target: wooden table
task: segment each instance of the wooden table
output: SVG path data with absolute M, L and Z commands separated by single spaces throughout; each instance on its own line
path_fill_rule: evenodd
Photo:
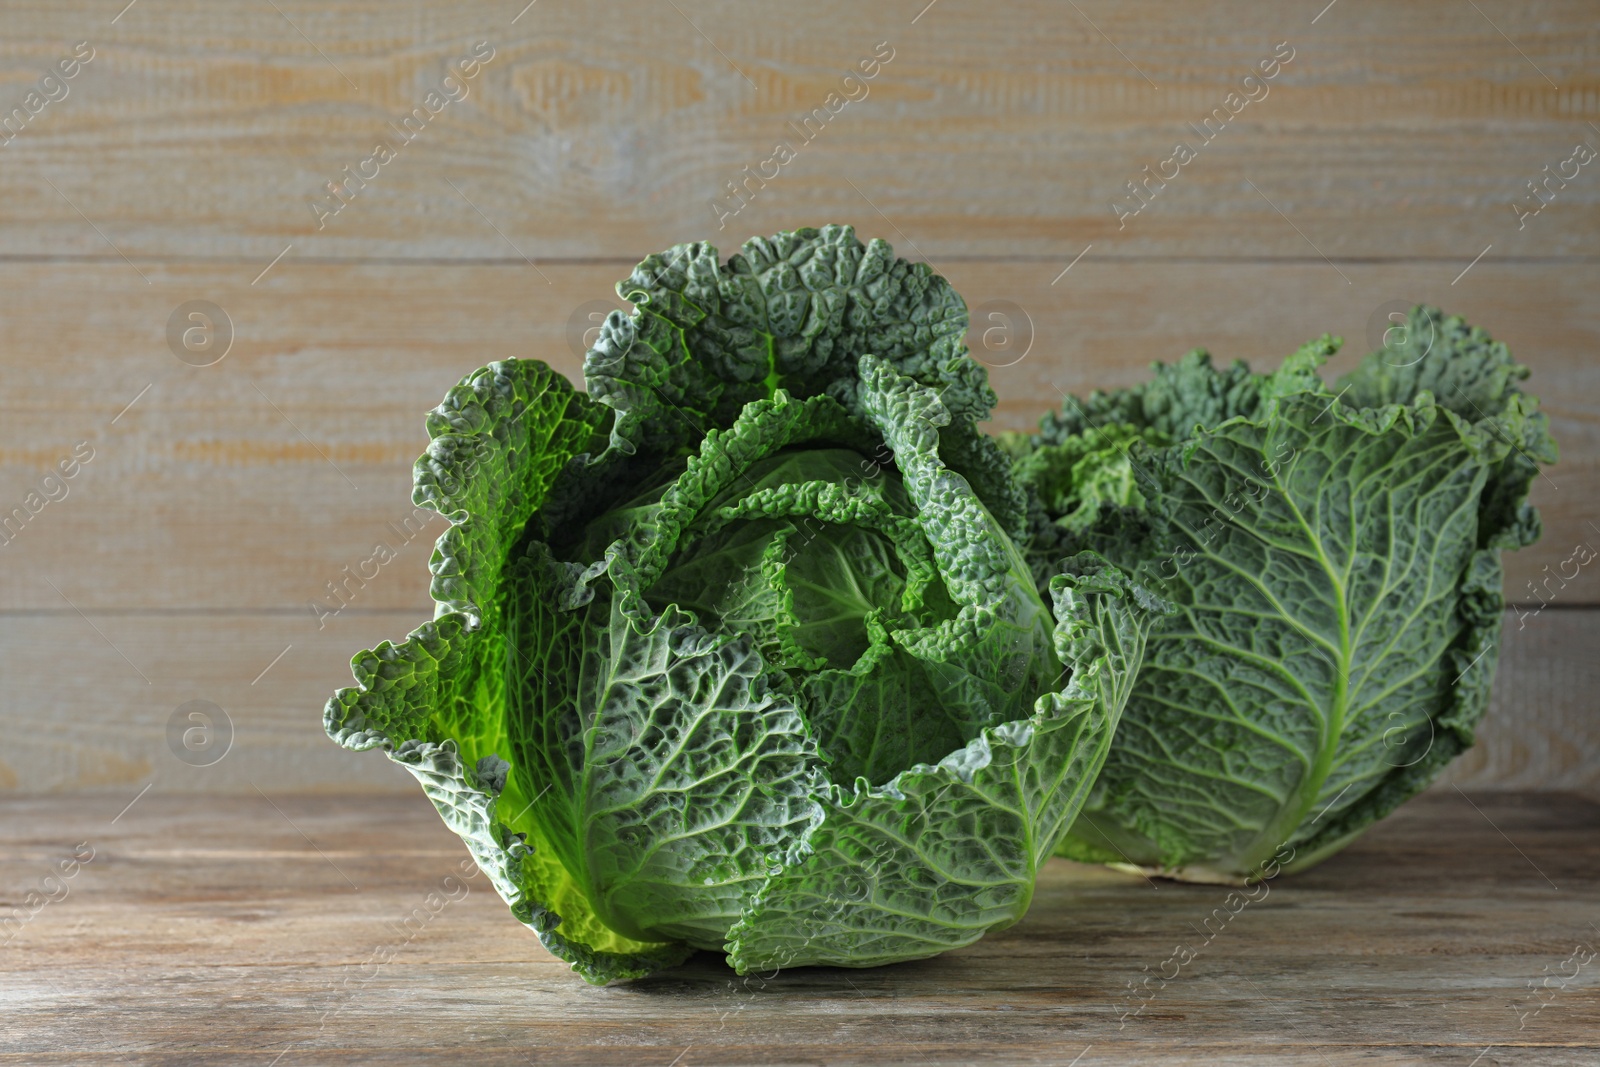
M 1414 801 L 1341 855 L 1308 874 L 1282 880 L 1222 922 L 1226 888 L 1161 883 L 1055 860 L 1045 872 L 1030 915 L 1015 927 L 939 959 L 867 971 L 811 969 L 740 980 L 713 954 L 650 980 L 596 989 L 573 976 L 514 921 L 480 875 L 449 883 L 467 853 L 419 795 L 144 796 L 119 816 L 128 798 L 110 793 L 5 800 L 0 825 L 0 866 L 6 886 L 36 884 L 83 841 L 94 854 L 4 947 L 5 988 L 0 993 L 0 1063 L 373 1063 L 698 1065 L 747 1063 L 1304 1064 L 1578 1065 L 1600 1063 L 1600 962 L 1562 964 L 1600 942 L 1600 803 L 1574 794 L 1463 793 L 1447 786 Z M 1128 984 L 1162 972 L 1178 944 L 1201 950 L 1168 984 L 1154 978 L 1141 1013 Z M 1527 987 L 1552 976 L 1543 1009 Z

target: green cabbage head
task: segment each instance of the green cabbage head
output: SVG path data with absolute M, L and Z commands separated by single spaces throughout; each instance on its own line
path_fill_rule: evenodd
M 1528 488 L 1557 451 L 1537 402 L 1518 387 L 1529 372 L 1479 328 L 1418 306 L 1377 351 L 1328 387 L 1317 371 L 1339 346 L 1328 336 L 1305 345 L 1272 374 L 1253 373 L 1241 362 L 1219 370 L 1198 350 L 1134 388 L 1068 401 L 1026 445 L 1012 445 L 1019 480 L 1030 491 L 1034 530 L 1029 549 L 1041 583 L 1086 549 L 1102 555 L 1174 603 L 1178 611 L 1157 625 L 1105 769 L 1061 849 L 1063 855 L 1195 880 L 1237 882 L 1308 867 L 1331 855 L 1430 782 L 1468 745 L 1489 701 L 1503 615 L 1501 552 L 1532 543 L 1541 531 Z
M 617 290 L 636 310 L 611 315 L 584 364 L 585 393 L 538 361 L 501 360 L 466 377 L 428 418 L 431 443 L 416 467 L 414 499 L 451 521 L 431 560 L 436 617 L 401 642 L 355 656 L 356 687 L 339 691 L 324 714 L 329 735 L 350 749 L 381 748 L 412 772 L 520 919 L 590 982 L 641 976 L 702 949 L 724 951 L 739 972 L 802 964 L 873 965 L 933 955 L 1016 921 L 1028 907 L 1036 872 L 1065 833 L 1103 762 L 1159 603 L 1092 555 L 1068 561 L 1041 590 L 1016 542 L 1026 527 L 1026 501 L 998 447 L 976 428 L 995 402 L 981 367 L 965 355 L 966 307 L 943 279 L 841 226 L 754 239 L 724 264 L 708 244 L 681 245 L 645 260 Z

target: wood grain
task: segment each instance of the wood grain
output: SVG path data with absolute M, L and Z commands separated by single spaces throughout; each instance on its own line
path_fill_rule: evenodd
M 1526 608 L 1548 601 L 1535 631 L 1507 638 L 1499 704 L 1483 744 L 1453 772 L 1472 783 L 1591 785 L 1600 730 L 1587 710 L 1592 615 L 1562 611 L 1600 605 L 1596 578 L 1552 579 L 1579 544 L 1600 537 L 1600 303 L 1600 186 L 1587 166 L 1520 225 L 1512 206 L 1581 139 L 1600 146 L 1600 42 L 1583 1 L 1309 5 L 1304 11 L 1214 0 L 1176 10 L 1147 0 L 1109 4 L 822 3 L 783 17 L 725 0 L 613 6 L 469 2 L 441 8 L 248 0 L 8 4 L 0 44 L 0 116 L 10 116 L 79 40 L 95 52 L 58 98 L 0 140 L 0 515 L 10 514 L 79 445 L 95 451 L 67 488 L 0 546 L 0 728 L 17 741 L 0 754 L 0 791 L 159 782 L 159 790 L 233 789 L 259 777 L 303 788 L 387 788 L 405 781 L 328 748 L 314 717 L 351 651 L 404 633 L 428 614 L 425 560 L 441 525 L 410 510 L 410 466 L 424 443 L 422 415 L 457 377 L 494 358 L 532 355 L 576 377 L 587 317 L 615 305 L 610 284 L 646 252 L 704 237 L 731 251 L 744 236 L 837 219 L 947 273 L 975 311 L 971 341 L 1000 394 L 995 429 L 1025 428 L 1062 393 L 1128 384 L 1194 345 L 1264 366 L 1324 330 L 1348 338 L 1333 374 L 1375 345 L 1369 321 L 1389 301 L 1429 300 L 1485 326 L 1531 366 L 1564 456 L 1535 487 L 1546 538 L 1507 560 L 1507 594 Z M 393 160 L 320 222 L 309 206 L 392 129 L 481 39 L 495 55 Z M 1171 152 L 1280 41 L 1295 51 L 1276 78 L 1139 211 L 1119 224 L 1112 202 Z M 163 741 L 166 719 L 189 698 L 239 709 L 238 749 L 210 772 L 175 764 Z M 168 318 L 188 300 L 215 301 L 232 318 L 233 347 L 215 367 L 185 366 L 169 351 Z M 805 144 L 793 130 L 873 52 L 893 58 Z M 313 607 L 382 541 L 399 555 L 319 629 Z M 726 195 L 782 138 L 799 146 L 775 179 Z
M 710 953 L 649 980 L 594 989 L 547 955 L 479 876 L 460 877 L 466 851 L 421 797 L 295 796 L 268 790 L 245 797 L 143 798 L 118 817 L 133 791 L 0 801 L 0 901 L 13 905 L 81 841 L 94 857 L 1 951 L 12 978 L 0 991 L 0 1063 L 277 1063 L 674 1064 L 1214 1064 L 1362 1064 L 1418 1062 L 1578 1066 L 1600 1057 L 1600 981 L 1591 962 L 1535 1015 L 1527 986 L 1562 972 L 1576 945 L 1596 945 L 1592 903 L 1600 889 L 1600 805 L 1565 794 L 1439 794 L 1415 801 L 1318 869 L 1268 884 L 1266 895 L 1218 927 L 1226 889 L 1173 885 L 1052 860 L 1025 920 L 970 947 L 929 961 L 864 971 L 817 968 L 739 979 Z M 1178 944 L 1200 951 L 1134 1015 L 1128 986 L 1163 973 Z
M 1585 138 L 1600 146 L 1600 49 L 1585 0 L 1538 5 L 1406 3 L 1279 8 L 1217 0 L 1173 10 L 1160 2 L 1002 5 L 825 2 L 784 17 L 731 1 L 617 5 L 605 17 L 582 5 L 484 2 L 397 9 L 390 4 L 176 0 L 136 6 L 111 22 L 119 3 L 10 4 L 0 70 L 9 110 L 78 39 L 96 48 L 94 60 L 8 144 L 0 180 L 0 253 L 21 256 L 183 257 L 235 256 L 263 265 L 293 241 L 297 257 L 505 257 L 510 242 L 531 258 L 633 256 L 687 238 L 724 234 L 714 202 L 788 141 L 797 153 L 727 226 L 734 237 L 826 221 L 887 219 L 932 258 L 954 255 L 1073 257 L 1086 245 L 1143 255 L 1434 258 L 1452 275 L 1492 242 L 1495 256 L 1593 257 L 1600 185 L 1585 172 L 1521 230 L 1512 203 Z M 496 49 L 490 64 L 321 229 L 309 204 L 430 93 L 478 40 Z M 1266 90 L 1204 145 L 1196 128 L 1281 41 L 1295 52 Z M 1115 202 L 1184 141 L 1200 153 L 1120 231 Z M 807 142 L 790 128 L 842 90 L 856 94 Z M 860 92 L 841 80 L 882 42 L 894 56 Z

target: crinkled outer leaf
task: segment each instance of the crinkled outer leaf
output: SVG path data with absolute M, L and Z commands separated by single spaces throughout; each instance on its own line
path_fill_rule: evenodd
M 938 391 L 952 419 L 941 431 L 946 462 L 965 475 L 1007 531 L 1021 534 L 1025 500 L 1008 475 L 1005 457 L 976 424 L 988 417 L 996 401 L 982 366 L 966 356 L 967 309 L 957 293 L 925 264 L 898 260 L 887 243 L 877 238 L 863 246 L 850 226 L 826 226 L 750 240 L 723 265 L 715 247 L 703 242 L 679 245 L 645 259 L 616 290 L 637 307 L 633 315 L 611 314 L 584 363 L 590 395 L 620 412 L 612 435 L 621 448 L 669 449 L 675 442 L 696 441 L 710 429 L 729 427 L 747 402 L 771 397 L 779 387 L 798 399 L 829 393 L 858 414 L 857 362 L 870 353 L 903 374 Z
M 449 824 L 462 836 L 519 918 L 533 927 L 550 949 L 592 980 L 638 976 L 685 959 L 688 949 L 676 944 L 649 944 L 618 936 L 597 919 L 577 883 L 557 862 L 525 814 L 528 799 L 507 779 L 499 755 L 510 751 L 507 717 L 509 683 L 528 668 L 507 624 L 507 607 L 527 600 L 506 587 L 512 547 L 563 473 L 579 467 L 606 422 L 604 412 L 543 364 L 513 360 L 492 364 L 463 380 L 429 417 L 430 447 L 417 464 L 415 501 L 440 511 L 454 524 L 438 541 L 431 566 L 439 615 L 396 646 L 387 642 L 356 656 L 352 664 L 358 686 L 338 691 L 325 710 L 325 728 L 338 743 L 356 750 L 381 747 L 416 776 Z M 535 842 L 531 849 L 523 840 L 532 830 Z
M 641 622 L 624 611 L 622 598 L 602 597 L 577 612 L 530 611 L 540 622 L 567 626 L 563 635 L 518 631 L 517 644 L 540 650 L 544 676 L 529 679 L 510 717 L 512 776 L 531 799 L 533 820 L 604 926 L 641 942 L 681 941 L 701 948 L 717 948 L 748 894 L 773 871 L 793 861 L 822 812 L 813 796 L 822 785 L 814 742 L 793 702 L 770 690 L 762 660 L 747 637 L 711 634 L 674 606 Z
M 1558 452 L 1547 419 L 1534 398 L 1522 394 L 1517 384 L 1529 377 L 1528 367 L 1515 363 L 1503 342 L 1495 342 L 1481 328 L 1469 326 L 1460 316 L 1445 316 L 1435 308 L 1420 305 L 1410 312 L 1404 332 L 1383 350 L 1368 355 L 1356 370 L 1338 380 L 1333 387 L 1347 406 L 1360 407 L 1412 403 L 1423 390 L 1433 394 L 1437 402 L 1509 446 L 1498 468 L 1492 473 L 1480 510 L 1480 541 L 1486 546 L 1512 550 L 1534 543 L 1542 533 L 1537 511 L 1526 499 L 1539 464 L 1555 464 Z
M 1024 498 L 999 450 L 975 428 L 994 403 L 981 367 L 964 356 L 965 307 L 941 278 L 838 226 L 753 241 L 724 266 L 704 244 L 650 258 L 621 289 L 637 309 L 611 317 L 586 362 L 587 397 L 541 364 L 507 359 L 468 376 L 429 418 L 430 446 L 417 468 L 415 499 L 451 520 L 431 560 L 436 617 L 398 645 L 382 644 L 352 661 L 357 685 L 337 693 L 324 714 L 328 733 L 348 748 L 381 748 L 412 772 L 524 923 L 590 982 L 639 976 L 680 961 L 695 947 L 724 947 L 733 926 L 761 931 L 750 902 L 803 864 L 815 879 L 833 878 L 832 861 L 816 861 L 814 843 L 847 789 L 890 795 L 945 762 L 975 790 L 960 815 L 1005 786 L 983 767 L 1021 764 L 1037 739 L 1052 744 L 1051 777 L 1026 784 L 1030 816 L 1010 827 L 1027 840 L 1001 838 L 1004 819 L 985 830 L 985 847 L 1029 859 L 1010 874 L 1029 877 L 1100 765 L 1104 734 L 1136 669 L 1143 629 L 1095 622 L 1101 586 L 1128 600 L 1124 578 L 1099 563 L 1058 593 L 1054 621 L 1010 535 L 1021 529 Z M 881 958 L 844 929 L 818 953 Z
M 1062 689 L 1039 696 L 1030 717 L 985 729 L 972 742 L 933 765 L 914 766 L 883 786 L 833 787 L 826 801 L 827 818 L 812 840 L 813 856 L 771 880 L 729 935 L 730 960 L 739 972 L 812 964 L 862 967 L 914 959 L 971 943 L 990 930 L 1008 927 L 1027 911 L 1037 871 L 1078 809 L 1108 748 L 1153 619 L 1168 609 L 1092 555 L 1073 559 L 1053 581 L 1057 651 L 1072 674 Z
M 1194 408 L 1241 415 L 1183 430 L 1189 417 L 1163 424 L 1187 440 L 1138 453 L 1143 508 L 1105 508 L 1097 525 L 1072 545 L 1093 547 L 1176 601 L 1180 613 L 1156 631 L 1104 773 L 1061 851 L 1070 857 L 1129 863 L 1186 878 L 1239 880 L 1287 844 L 1301 868 L 1329 855 L 1431 781 L 1471 740 L 1489 697 L 1502 606 L 1499 550 L 1537 533 L 1537 518 L 1525 502 L 1530 477 L 1555 451 L 1533 401 L 1513 388 L 1526 372 L 1478 332 L 1419 307 L 1412 326 L 1436 326 L 1433 349 L 1404 371 L 1384 366 L 1397 352 L 1377 353 L 1330 392 L 1311 373 L 1331 342 L 1313 342 L 1270 377 L 1215 372 L 1212 386 L 1193 378 L 1173 395 L 1201 398 Z M 1126 393 L 1115 409 L 1139 427 L 1149 405 Z M 1429 388 L 1459 384 L 1462 397 L 1449 406 Z
M 1049 412 L 1043 417 L 1035 444 L 1057 444 L 1118 423 L 1140 430 L 1152 429 L 1170 439 L 1186 439 L 1196 426 L 1214 426 L 1233 417 L 1254 415 L 1261 404 L 1262 376 L 1252 374 L 1244 362 L 1236 360 L 1223 371 L 1212 366 L 1210 355 L 1203 349 L 1194 349 L 1174 364 L 1152 364 L 1153 378 L 1135 387 L 1107 392 L 1096 390 L 1084 401 L 1069 397 L 1059 412 Z
M 539 903 L 527 889 L 545 880 L 545 873 L 527 870 L 537 862 L 520 834 L 510 833 L 496 814 L 496 785 L 504 771 L 504 763 L 488 756 L 473 772 L 466 769 L 452 740 L 439 744 L 411 740 L 395 749 L 391 757 L 412 772 L 449 827 L 462 838 L 480 869 L 485 872 L 518 919 L 533 928 L 548 949 L 590 980 L 639 977 L 684 961 L 692 950 L 680 945 L 642 946 L 640 951 L 598 951 L 581 941 L 569 939 L 562 928 L 573 926 Z
M 1339 340 L 1326 335 L 1302 346 L 1272 375 L 1253 374 L 1243 361 L 1235 360 L 1223 371 L 1213 367 L 1209 353 L 1202 349 L 1192 350 L 1174 364 L 1152 364 L 1153 379 L 1128 389 L 1106 392 L 1095 390 L 1085 401 L 1069 397 L 1059 412 L 1047 412 L 1030 445 L 1064 445 L 1077 438 L 1114 435 L 1116 425 L 1131 427 L 1152 444 L 1189 439 L 1197 430 L 1215 427 L 1232 418 L 1257 416 L 1272 397 L 1321 388 L 1315 369 L 1338 350 Z M 1027 448 L 1013 459 L 1027 455 Z

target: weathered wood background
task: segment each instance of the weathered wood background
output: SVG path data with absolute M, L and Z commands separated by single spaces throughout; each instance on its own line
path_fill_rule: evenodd
M 1593 568 L 1533 592 L 1584 540 L 1600 546 L 1599 177 L 1593 164 L 1550 186 L 1538 215 L 1527 183 L 1559 171 L 1581 141 L 1600 148 L 1600 25 L 1592 3 L 1153 3 L 818 3 L 802 9 L 725 2 L 424 4 L 99 0 L 0 6 L 0 115 L 36 108 L 0 153 L 0 513 L 22 503 L 51 467 L 86 446 L 94 456 L 0 551 L 0 790 L 223 791 L 415 788 L 378 756 L 352 758 L 322 738 L 319 711 L 355 652 L 428 618 L 425 565 L 437 518 L 404 546 L 392 527 L 409 517 L 410 464 L 425 442 L 422 415 L 459 376 L 496 357 L 537 357 L 575 374 L 584 330 L 637 258 L 675 242 L 706 237 L 730 252 L 748 234 L 843 221 L 946 273 L 977 311 L 973 340 L 1001 397 L 996 427 L 1022 428 L 1064 391 L 1125 384 L 1197 344 L 1224 358 L 1271 361 L 1324 330 L 1347 337 L 1344 365 L 1376 344 L 1370 320 L 1392 301 L 1433 301 L 1508 340 L 1552 415 L 1564 458 L 1536 488 L 1547 537 L 1509 562 L 1508 591 L 1529 610 L 1509 619 L 1496 701 L 1480 747 L 1451 772 L 1463 785 L 1600 787 L 1600 721 L 1594 714 L 1600 582 Z M 1294 57 L 1139 214 L 1119 223 L 1113 204 L 1201 123 L 1281 41 Z M 355 166 L 483 40 L 494 56 L 404 149 L 320 226 L 312 202 L 333 203 L 324 185 Z M 231 751 L 210 769 L 185 766 L 167 748 L 168 720 L 189 700 L 213 701 L 231 720 Z M 180 361 L 168 337 L 175 308 L 199 299 L 226 311 L 227 356 L 204 368 Z M 402 550 L 335 618 L 310 608 L 381 540 Z M 783 140 L 797 154 L 741 208 L 727 190 Z M 790 125 L 846 90 L 856 95 L 805 144 Z M 64 84 L 40 80 L 82 40 L 94 56 Z M 890 56 L 864 84 L 842 79 L 873 56 Z

